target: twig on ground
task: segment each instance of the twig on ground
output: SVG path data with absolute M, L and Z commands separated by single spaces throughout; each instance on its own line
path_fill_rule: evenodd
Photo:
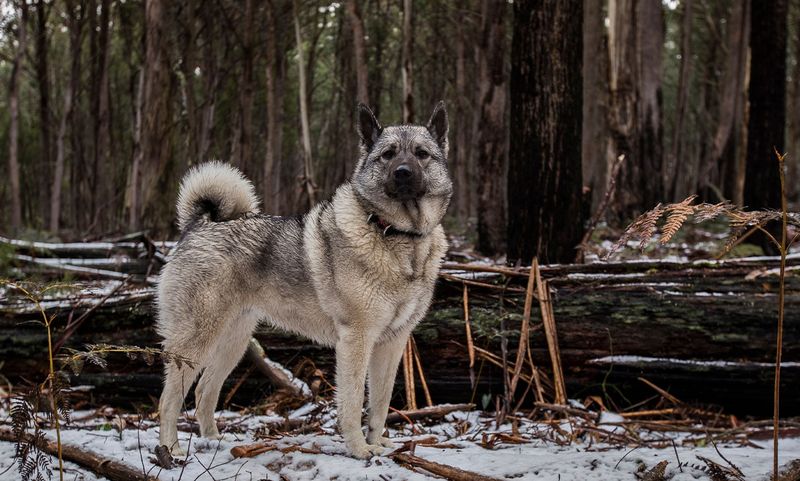
M 392 459 L 402 465 L 409 465 L 417 468 L 421 468 L 436 475 L 440 476 L 452 481 L 498 481 L 498 478 L 491 477 L 453 467 L 448 465 L 432 462 L 411 454 L 403 453 L 392 454 Z

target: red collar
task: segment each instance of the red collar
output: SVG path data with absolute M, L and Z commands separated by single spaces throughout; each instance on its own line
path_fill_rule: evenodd
M 385 237 L 401 235 L 412 237 L 422 237 L 422 235 L 416 232 L 404 231 L 396 228 L 376 214 L 369 214 L 367 218 L 368 224 L 375 224 Z

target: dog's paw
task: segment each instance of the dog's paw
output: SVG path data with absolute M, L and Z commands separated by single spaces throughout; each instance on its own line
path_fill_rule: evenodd
M 376 439 L 367 441 L 372 445 L 383 447 L 391 450 L 395 449 L 399 446 L 393 442 L 389 438 L 381 436 Z
M 187 451 L 181 447 L 178 443 L 175 443 L 170 450 L 171 455 L 176 458 L 183 457 L 187 456 Z
M 363 443 L 363 444 L 348 448 L 352 456 L 359 459 L 369 459 L 374 456 L 379 456 L 384 452 L 384 448 L 382 446 Z
M 218 432 L 214 433 L 204 436 L 206 439 L 213 440 L 231 441 L 235 441 L 235 437 L 230 434 L 226 433 L 222 434 Z

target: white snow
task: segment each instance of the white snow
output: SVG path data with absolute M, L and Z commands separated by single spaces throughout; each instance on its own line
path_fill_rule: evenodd
M 253 435 L 258 428 L 281 421 L 282 417 L 243 415 L 231 412 L 220 412 L 216 416 L 238 432 L 223 431 L 225 439 L 218 441 L 206 440 L 185 432 L 179 433 L 182 445 L 192 444 L 186 466 L 163 470 L 151 462 L 158 439 L 158 424 L 149 420 L 130 420 L 124 430 L 118 431 L 112 419 L 92 416 L 62 431 L 63 442 L 75 444 L 159 477 L 162 481 L 193 480 L 329 480 L 418 480 L 439 479 L 422 471 L 414 472 L 384 456 L 365 461 L 349 458 L 340 436 L 336 433 L 333 412 L 327 407 L 320 417 L 322 433 L 287 435 L 271 432 L 268 441 L 278 448 L 251 458 L 234 459 L 230 453 L 231 447 L 255 442 Z M 666 441 L 669 447 L 664 449 L 642 447 L 631 451 L 632 447 L 576 442 L 569 445 L 557 445 L 547 435 L 549 426 L 522 419 L 518 427 L 518 436 L 527 440 L 520 444 L 510 444 L 501 440 L 483 446 L 481 441 L 498 433 L 512 434 L 512 427 L 507 423 L 495 429 L 493 418 L 474 412 L 455 412 L 434 426 L 416 425 L 419 431 L 412 436 L 408 427 L 390 431 L 390 437 L 397 442 L 434 437 L 445 446 L 435 447 L 416 445 L 415 455 L 428 460 L 502 479 L 581 481 L 588 479 L 600 479 L 610 481 L 635 479 L 633 474 L 642 462 L 649 468 L 664 460 L 668 460 L 667 474 L 675 481 L 708 479 L 704 472 L 690 466 L 704 466 L 695 456 L 700 454 L 726 466 L 713 446 L 696 447 L 692 444 L 682 444 L 687 435 L 678 433 L 649 433 L 645 439 Z M 717 446 L 722 454 L 744 472 L 748 480 L 766 480 L 771 468 L 772 453 L 769 441 L 753 441 L 751 446 L 721 444 Z M 800 456 L 800 438 L 789 438 L 781 441 L 780 462 L 784 464 Z M 12 443 L 0 442 L 0 474 L 13 463 L 14 447 Z M 68 479 L 93 481 L 97 478 L 68 462 Z M 600 420 L 602 428 L 612 430 L 620 427 L 604 423 L 617 423 L 622 417 L 614 413 L 604 413 Z M 17 468 L 13 467 L 0 476 L 0 480 L 18 480 Z M 689 463 L 680 473 L 670 439 L 674 440 L 680 461 Z M 319 453 L 283 452 L 279 449 L 302 447 Z M 293 412 L 293 418 L 311 410 L 309 405 Z M 7 412 L 0 410 L 0 424 L 8 424 Z M 572 426 L 565 422 L 560 428 L 571 433 Z M 76 411 L 75 419 L 92 413 Z

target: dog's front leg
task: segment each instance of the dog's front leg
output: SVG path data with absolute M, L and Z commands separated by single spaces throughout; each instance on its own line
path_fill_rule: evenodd
M 375 346 L 371 357 L 369 369 L 369 427 L 367 442 L 371 445 L 380 445 L 392 449 L 395 445 L 387 438 L 383 437 L 383 432 L 399 363 L 408 339 L 408 333 L 404 333 L 387 342 Z
M 338 424 L 346 445 L 352 455 L 361 459 L 366 459 L 383 451 L 381 447 L 368 445 L 361 429 L 361 418 L 364 395 L 367 366 L 371 355 L 373 341 L 369 340 L 364 332 L 358 332 L 358 328 L 352 329 L 345 328 L 340 334 L 336 347 L 336 376 L 337 382 L 336 397 L 338 413 Z

